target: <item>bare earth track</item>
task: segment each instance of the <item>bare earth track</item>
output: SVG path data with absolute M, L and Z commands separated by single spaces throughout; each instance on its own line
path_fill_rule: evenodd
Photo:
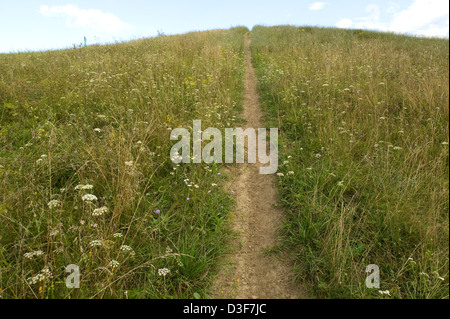
M 259 175 L 259 164 L 238 164 L 230 170 L 231 181 L 227 187 L 236 192 L 236 204 L 232 221 L 234 230 L 240 234 L 239 239 L 233 253 L 224 262 L 224 266 L 213 284 L 212 291 L 214 298 L 263 299 L 299 299 L 306 298 L 304 291 L 299 285 L 294 283 L 292 275 L 290 262 L 285 258 L 263 253 L 276 245 L 277 232 L 283 217 L 283 213 L 280 207 L 274 175 Z M 250 50 L 250 37 L 246 33 L 245 40 L 245 64 L 246 72 L 244 80 L 244 116 L 248 120 L 245 127 L 262 128 L 260 120 L 262 116 L 257 89 L 257 81 Z

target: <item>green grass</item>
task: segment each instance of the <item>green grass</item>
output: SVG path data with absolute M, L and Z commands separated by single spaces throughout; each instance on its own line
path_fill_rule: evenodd
M 202 119 L 203 125 L 221 128 L 235 121 L 242 108 L 243 38 L 246 28 L 229 29 L 139 40 L 121 44 L 83 47 L 57 51 L 0 55 L 0 298 L 192 298 L 195 292 L 203 295 L 216 266 L 217 257 L 225 250 L 230 231 L 226 223 L 232 200 L 220 187 L 226 177 L 217 175 L 219 165 L 173 165 L 168 154 L 174 142 L 169 139 L 170 128 L 191 126 L 193 119 Z M 79 265 L 81 273 L 81 289 L 67 289 L 65 285 L 65 267 L 70 264 Z M 99 198 L 90 205 L 81 199 L 89 193 Z M 105 206 L 109 210 L 101 216 L 92 216 L 93 210 Z M 30 279 L 44 270 L 51 271 L 35 282 Z M 169 275 L 159 277 L 157 269 L 170 269 Z M 75 189 L 80 185 L 92 185 L 93 189 Z M 34 257 L 25 254 L 40 251 Z M 55 207 L 47 205 L 54 199 Z
M 244 62 L 243 41 L 246 27 L 140 40 L 114 45 L 79 47 L 59 51 L 0 54 L 0 298 L 208 298 L 208 287 L 217 269 L 218 259 L 227 249 L 232 234 L 227 220 L 234 200 L 221 188 L 227 177 L 218 174 L 222 165 L 174 165 L 170 160 L 170 129 L 180 127 L 191 128 L 192 120 L 201 119 L 203 128 L 241 126 Z M 389 298 L 365 287 L 366 265 L 375 263 L 381 268 L 381 290 L 389 290 L 391 298 L 448 298 L 449 208 L 448 182 L 449 64 L 449 42 L 366 31 L 285 27 L 255 27 L 251 34 L 253 55 L 267 125 L 280 129 L 280 195 L 287 215 L 284 225 L 283 246 L 266 251 L 266 255 L 288 249 L 293 253 L 297 278 L 311 287 L 314 296 L 333 298 Z M 65 287 L 66 265 L 77 264 L 81 272 L 81 289 L 69 289 Z M 89 193 L 98 198 L 90 204 L 81 198 Z M 164 277 L 157 272 L 166 267 L 170 272 Z M 108 207 L 100 216 L 95 209 Z M 82 190 L 79 185 L 92 185 Z
M 377 264 L 380 268 L 381 290 L 389 290 L 392 298 L 448 298 L 449 218 L 448 158 L 449 90 L 449 40 L 418 38 L 375 32 L 281 26 L 277 27 L 255 27 L 252 32 L 252 53 L 259 80 L 259 90 L 266 114 L 266 124 L 280 129 L 280 163 L 285 162 L 279 170 L 285 175 L 279 179 L 279 191 L 288 216 L 284 226 L 286 248 L 294 253 L 298 279 L 308 281 L 318 297 L 341 298 L 382 298 L 387 296 L 365 286 L 367 264 Z

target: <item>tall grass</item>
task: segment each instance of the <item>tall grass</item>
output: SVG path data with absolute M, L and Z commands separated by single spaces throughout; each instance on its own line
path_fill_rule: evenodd
M 449 218 L 449 164 L 448 160 L 449 88 L 449 40 L 418 38 L 355 30 L 283 27 L 255 27 L 252 32 L 252 51 L 259 79 L 259 88 L 269 124 L 279 127 L 284 177 L 280 177 L 279 188 L 288 217 L 284 226 L 286 246 L 295 253 L 298 278 L 307 278 L 318 296 L 337 298 L 448 298 Z M 368 289 L 365 284 L 366 268 L 368 264 L 377 264 L 380 268 L 382 294 L 376 289 Z
M 83 47 L 50 52 L 26 53 L 0 55 L 0 298 L 169 298 L 192 297 L 194 293 L 203 293 L 218 255 L 223 251 L 228 232 L 226 220 L 232 200 L 220 188 L 223 177 L 218 175 L 218 165 L 173 165 L 169 157 L 169 150 L 175 142 L 169 140 L 170 128 L 192 126 L 192 119 L 201 119 L 205 126 L 223 127 L 234 121 L 242 106 L 243 38 L 246 28 L 235 28 L 227 31 L 221 30 L 139 40 L 115 45 Z M 79 265 L 81 273 L 80 289 L 67 289 L 65 267 L 70 264 Z

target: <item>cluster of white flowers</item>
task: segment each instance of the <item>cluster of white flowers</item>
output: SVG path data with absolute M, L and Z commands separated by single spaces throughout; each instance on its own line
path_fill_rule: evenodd
M 123 234 L 121 233 L 114 233 L 113 236 L 115 238 L 122 238 L 123 236 Z
M 103 206 L 103 207 L 95 209 L 94 210 L 92 214 L 92 216 L 101 216 L 108 212 L 108 208 L 105 206 Z
M 41 272 L 34 276 L 29 278 L 28 279 L 29 284 L 35 284 L 39 282 L 43 282 L 53 278 L 53 276 L 51 272 L 48 267 L 46 267 L 42 269 Z
M 382 291 L 384 290 L 379 290 L 378 292 L 382 295 L 386 295 L 391 296 L 390 291 L 388 290 Z
M 28 259 L 31 259 L 36 256 L 40 256 L 44 254 L 44 252 L 40 250 L 36 251 L 30 252 L 24 254 L 24 257 Z
M 94 195 L 90 194 L 87 194 L 83 196 L 82 199 L 82 200 L 90 203 L 90 202 L 98 200 L 96 199 L 98 198 Z
M 160 268 L 162 269 L 158 269 L 158 275 L 160 276 L 164 276 L 164 277 L 171 272 L 170 271 L 170 270 L 166 268 Z
M 101 129 L 99 128 L 94 128 L 94 132 L 100 133 L 101 131 Z
M 286 174 L 289 175 L 293 175 L 296 173 L 294 171 L 290 171 Z
M 171 159 L 172 162 L 177 163 L 181 162 L 183 158 L 181 155 L 177 154 L 176 154 L 172 156 Z
M 124 253 L 128 253 L 132 256 L 136 255 L 135 254 L 135 253 L 131 247 L 127 245 L 122 245 L 120 248 L 120 250 Z
M 102 242 L 99 240 L 94 240 L 92 241 L 91 241 L 89 245 L 92 247 L 102 246 Z
M 116 260 L 111 260 L 109 264 L 110 267 L 114 269 L 115 268 L 116 268 L 121 264 Z
M 277 176 L 280 177 L 284 177 L 284 174 L 282 173 L 277 173 Z
M 50 209 L 55 208 L 61 205 L 61 202 L 58 200 L 51 200 L 48 204 L 48 206 Z
M 130 246 L 126 245 L 122 245 L 120 248 L 121 251 L 124 252 L 128 252 L 132 251 L 132 248 Z
M 76 190 L 89 190 L 93 189 L 93 185 L 88 184 L 84 185 L 82 184 L 80 184 L 76 186 L 75 189 Z

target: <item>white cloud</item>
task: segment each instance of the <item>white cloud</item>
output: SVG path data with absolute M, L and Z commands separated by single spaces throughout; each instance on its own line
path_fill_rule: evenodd
M 392 14 L 398 11 L 399 7 L 400 6 L 396 3 L 390 2 L 388 2 L 389 7 L 386 9 L 386 13 L 391 14 Z
M 347 18 L 344 18 L 337 22 L 336 26 L 339 28 L 349 28 L 353 25 L 353 21 Z
M 99 10 L 93 9 L 81 9 L 74 5 L 68 4 L 66 5 L 50 7 L 46 5 L 41 5 L 39 12 L 48 17 L 61 16 L 66 17 L 66 22 L 69 27 L 78 28 L 85 28 L 90 29 L 96 32 L 104 32 L 112 34 L 131 29 L 132 26 L 122 21 L 117 17 L 110 13 L 105 13 Z
M 312 10 L 320 10 L 324 8 L 327 3 L 323 2 L 315 2 L 311 4 L 310 3 L 309 9 Z
M 367 29 L 409 34 L 431 37 L 449 37 L 449 3 L 445 0 L 415 0 L 407 9 L 397 12 L 395 4 L 391 3 L 387 11 L 391 14 L 390 21 L 384 22 L 380 22 L 380 9 L 377 5 L 371 4 L 366 7 L 366 12 L 369 13 L 367 17 L 355 18 L 359 22 L 354 22 L 349 19 L 342 19 L 335 25 L 339 28 L 346 28 Z
M 360 18 L 355 19 L 361 22 L 354 23 L 354 27 L 358 29 L 366 29 L 375 30 L 388 31 L 383 23 L 380 23 L 380 14 L 381 10 L 380 9 L 377 5 L 373 4 L 370 4 L 366 6 L 366 13 L 368 13 L 368 16 Z
M 395 32 L 406 33 L 411 33 L 430 36 L 448 36 L 449 22 L 449 3 L 445 0 L 416 0 L 411 6 L 395 15 L 393 21 L 389 24 L 389 29 Z

